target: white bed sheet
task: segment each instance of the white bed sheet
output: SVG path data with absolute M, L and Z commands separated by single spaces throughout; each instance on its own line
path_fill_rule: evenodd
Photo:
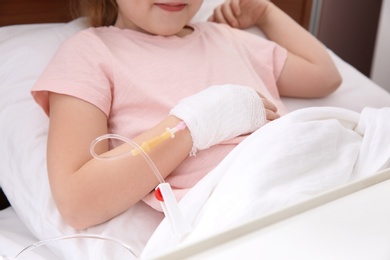
M 188 192 L 179 204 L 186 219 L 193 228 L 192 232 L 179 242 L 171 235 L 169 222 L 165 219 L 154 233 L 142 254 L 149 258 L 170 249 L 200 241 L 223 232 L 228 228 L 233 228 L 276 211 L 310 199 L 327 191 L 347 184 L 354 181 L 372 177 L 376 173 L 390 166 L 390 107 L 380 109 L 366 108 L 360 113 L 338 108 L 315 108 L 300 109 L 268 124 L 252 134 L 235 148 L 218 166 Z
M 167 259 L 256 259 L 279 260 L 289 259 L 310 260 L 344 260 L 348 259 L 359 260 L 373 259 L 378 260 L 390 260 L 390 225 L 388 221 L 390 217 L 390 206 L 384 199 L 390 197 L 390 168 L 369 178 L 346 185 L 320 195 L 306 202 L 266 216 L 219 235 L 158 257 L 159 260 Z

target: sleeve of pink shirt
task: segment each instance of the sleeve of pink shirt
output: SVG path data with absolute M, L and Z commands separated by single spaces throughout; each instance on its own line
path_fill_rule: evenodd
M 274 42 L 260 36 L 241 30 L 231 30 L 237 37 L 236 37 L 246 48 L 247 52 L 252 59 L 253 64 L 259 68 L 258 72 L 261 74 L 271 71 L 274 77 L 273 80 L 277 81 L 284 66 L 287 55 L 287 50 L 283 47 Z
M 68 95 L 84 100 L 96 106 L 100 109 L 108 116 L 110 112 L 111 103 L 112 77 L 112 73 L 110 67 L 110 59 L 105 48 L 93 34 L 88 34 L 85 30 L 63 43 L 41 76 L 32 88 L 32 94 L 35 100 L 42 108 L 49 115 L 48 93 L 51 92 Z
M 287 50 L 276 43 L 265 38 L 242 30 L 236 29 L 223 25 L 221 29 L 224 29 L 225 38 L 235 46 L 244 61 L 245 58 L 259 77 L 274 101 L 275 105 L 277 105 L 281 114 L 287 114 L 287 110 L 281 101 L 277 85 L 277 81 L 281 74 L 285 64 L 287 56 Z M 258 88 L 254 88 L 263 93 L 260 85 Z
M 243 50 L 242 51 L 247 53 L 247 56 L 250 60 L 253 66 L 268 89 L 270 93 L 274 99 L 279 100 L 280 96 L 277 88 L 276 83 L 284 67 L 286 61 L 287 55 L 287 50 L 283 47 L 274 42 L 254 34 L 240 30 L 232 30 L 233 37 L 236 41 L 236 46 L 242 46 Z

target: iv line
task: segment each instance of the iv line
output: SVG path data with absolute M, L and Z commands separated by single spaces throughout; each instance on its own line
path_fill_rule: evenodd
M 186 124 L 182 121 L 175 127 L 171 129 L 167 128 L 165 132 L 160 135 L 142 143 L 141 147 L 132 140 L 116 134 L 108 134 L 98 137 L 91 145 L 90 152 L 95 159 L 104 160 L 111 160 L 123 158 L 131 155 L 134 156 L 141 154 L 148 164 L 159 181 L 160 183 L 155 190 L 156 199 L 159 200 L 165 215 L 171 224 L 173 231 L 177 233 L 179 237 L 190 232 L 192 228 L 185 220 L 181 213 L 169 183 L 166 183 L 155 165 L 146 152 L 150 150 L 168 138 L 174 138 L 177 131 L 185 130 Z M 131 145 L 136 148 L 128 152 L 119 155 L 108 157 L 100 156 L 95 153 L 94 148 L 97 143 L 105 139 L 111 139 L 118 139 Z
M 176 132 L 180 131 L 186 128 L 186 124 L 182 121 L 177 125 L 173 128 L 167 128 L 165 132 L 160 135 L 142 143 L 142 146 L 140 146 L 132 140 L 117 134 L 106 134 L 101 136 L 97 138 L 91 143 L 90 150 L 91 155 L 96 159 L 101 160 L 114 160 L 124 158 L 131 155 L 134 156 L 141 154 L 150 167 L 160 183 L 166 183 L 155 165 L 151 159 L 147 154 L 146 151 L 149 151 L 156 146 L 165 140 L 169 138 L 174 138 Z M 95 153 L 94 148 L 97 143 L 106 139 L 117 139 L 132 145 L 135 149 L 125 153 L 119 155 L 108 157 L 101 156 Z
M 39 247 L 43 245 L 49 244 L 49 243 L 63 240 L 67 240 L 81 238 L 90 238 L 94 239 L 107 241 L 116 243 L 120 245 L 128 251 L 134 256 L 136 256 L 134 252 L 134 249 L 122 242 L 116 239 L 104 236 L 88 234 L 76 234 L 74 235 L 66 235 L 58 237 L 48 239 L 39 241 L 28 246 L 21 251 L 16 255 L 14 259 L 16 259 L 21 255 L 29 251 Z
M 148 164 L 159 181 L 160 183 L 164 183 L 165 182 L 163 178 L 155 165 L 150 158 L 142 148 L 138 144 L 131 140 L 125 137 L 115 134 L 105 134 L 95 139 L 92 143 L 90 148 L 90 152 L 95 159 L 102 160 L 114 160 L 124 158 L 128 156 L 132 155 L 132 151 L 115 156 L 109 157 L 104 157 L 96 154 L 94 150 L 94 148 L 98 142 L 99 142 L 106 139 L 117 139 L 125 142 L 129 144 L 134 146 L 140 153 Z

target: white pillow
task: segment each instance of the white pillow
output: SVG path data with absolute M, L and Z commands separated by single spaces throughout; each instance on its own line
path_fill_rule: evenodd
M 16 180 L 25 169 L 31 174 L 20 180 L 28 187 L 33 186 L 35 178 L 33 171 L 42 165 L 29 165 L 29 161 L 38 162 L 40 158 L 43 164 L 45 156 L 41 151 L 41 146 L 46 144 L 47 124 L 48 120 L 31 98 L 30 89 L 41 73 L 62 41 L 84 27 L 82 19 L 66 24 L 54 24 L 20 25 L 4 27 L 0 27 L 0 51 L 2 55 L 2 61 L 0 65 L 0 120 L 2 124 L 0 128 L 0 133 L 5 145 L 1 145 L 0 157 L 3 162 L 0 166 L 1 171 L 0 184 L 13 206 L 18 208 L 20 203 L 25 202 L 25 193 L 28 189 L 17 190 L 12 187 L 19 184 Z
M 21 219 L 34 234 L 41 238 L 53 234 L 41 217 L 45 211 L 45 204 L 49 203 L 51 197 L 46 175 L 45 155 L 48 120 L 41 110 L 34 102 L 30 94 L 30 89 L 62 41 L 83 27 L 81 19 L 68 24 L 20 25 L 0 28 L 0 51 L 2 55 L 2 61 L 0 65 L 0 120 L 1 124 L 0 133 L 2 140 L 0 148 L 0 184 L 11 204 Z

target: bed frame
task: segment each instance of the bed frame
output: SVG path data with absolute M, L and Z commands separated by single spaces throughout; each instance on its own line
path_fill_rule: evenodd
M 0 26 L 20 24 L 42 23 L 65 22 L 69 21 L 73 18 L 71 14 L 71 0 L 0 0 Z M 311 12 L 312 0 L 273 0 L 273 2 L 291 16 L 295 20 L 305 28 L 309 27 Z M 204 0 L 208 2 L 212 0 Z
M 0 187 L 0 210 L 4 209 L 10 206 L 9 202 L 6 197 L 4 193 Z

